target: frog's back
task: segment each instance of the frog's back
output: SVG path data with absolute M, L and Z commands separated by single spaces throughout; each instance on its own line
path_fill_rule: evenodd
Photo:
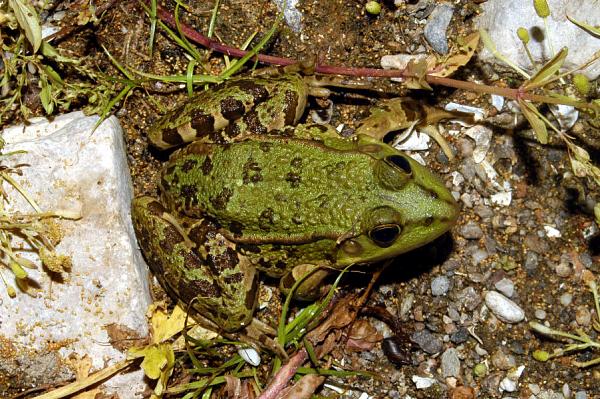
M 264 136 L 225 145 L 193 143 L 167 167 L 163 177 L 163 189 L 172 204 L 186 215 L 197 217 L 206 214 L 217 220 L 240 241 L 249 243 L 276 242 L 300 243 L 323 238 L 335 239 L 350 230 L 362 208 L 377 200 L 377 193 L 372 174 L 374 160 L 367 155 L 356 151 L 331 148 L 317 141 Z

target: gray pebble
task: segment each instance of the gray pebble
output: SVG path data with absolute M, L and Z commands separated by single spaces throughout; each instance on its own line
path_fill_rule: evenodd
M 591 313 L 587 308 L 586 306 L 578 306 L 576 310 L 576 314 L 575 319 L 578 325 L 585 327 L 589 326 L 591 322 Z
M 441 372 L 443 377 L 460 377 L 460 361 L 457 350 L 453 348 L 449 348 L 442 354 L 441 359 Z
M 497 349 L 493 354 L 491 358 L 491 362 L 497 369 L 504 370 L 508 370 L 516 366 L 516 362 L 515 357 L 509 354 L 505 353 L 502 349 Z
M 573 298 L 572 294 L 568 293 L 565 293 L 560 296 L 560 303 L 564 306 L 569 306 L 571 303 Z
M 579 391 L 575 393 L 575 399 L 587 399 L 587 395 L 586 391 Z
M 526 255 L 525 263 L 524 266 L 527 271 L 534 271 L 538 266 L 539 262 L 537 253 L 536 253 L 532 251 L 528 251 Z
M 474 240 L 479 239 L 483 236 L 483 232 L 480 226 L 476 223 L 471 221 L 462 226 L 459 230 L 459 234 L 465 238 L 467 239 Z
M 495 316 L 499 319 L 507 323 L 517 323 L 523 320 L 525 316 L 523 309 L 515 303 L 500 293 L 493 291 L 488 291 L 485 296 L 485 303 Z
M 463 343 L 467 341 L 470 335 L 468 331 L 465 327 L 460 327 L 458 330 L 450 335 L 450 341 L 455 344 L 459 344 Z
M 448 292 L 450 285 L 450 280 L 445 276 L 437 276 L 432 280 L 431 285 L 431 291 L 433 296 L 439 296 L 444 295 Z
M 534 315 L 537 319 L 542 320 L 544 320 L 545 319 L 547 315 L 546 311 L 545 311 L 541 309 L 536 309 L 534 313 Z
M 555 270 L 556 274 L 561 277 L 566 277 L 570 276 L 571 272 L 571 268 L 569 264 L 565 262 L 561 261 L 556 267 Z
M 440 54 L 448 54 L 448 46 L 446 34 L 446 31 L 454 13 L 454 7 L 448 4 L 443 3 L 438 5 L 437 5 L 429 17 L 426 25 L 424 29 L 424 36 L 433 49 Z
M 477 265 L 487 258 L 489 254 L 488 253 L 488 252 L 482 249 L 478 249 L 472 253 L 471 256 L 473 265 Z
M 502 278 L 500 281 L 496 282 L 494 286 L 497 290 L 503 294 L 508 297 L 512 297 L 514 293 L 514 284 L 511 279 L 506 278 Z
M 432 334 L 428 330 L 416 331 L 411 337 L 411 340 L 417 344 L 424 351 L 430 354 L 438 353 L 442 350 L 443 346 L 442 342 L 439 338 Z
M 457 303 L 459 303 L 463 306 L 468 310 L 474 310 L 481 302 L 481 297 L 473 287 L 466 287 L 458 294 L 457 299 Z
M 460 267 L 460 263 L 455 259 L 449 259 L 442 264 L 442 267 L 444 271 L 452 271 L 457 269 Z

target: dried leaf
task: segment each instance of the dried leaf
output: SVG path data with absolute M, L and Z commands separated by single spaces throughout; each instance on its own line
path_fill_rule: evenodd
M 442 70 L 434 73 L 432 75 L 444 77 L 448 76 L 455 72 L 460 67 L 465 65 L 469 62 L 478 46 L 480 36 L 480 32 L 475 32 L 464 38 L 461 38 L 464 43 L 459 49 L 459 53 L 450 56 L 441 64 Z
M 535 74 L 523 86 L 526 90 L 544 85 L 547 80 L 554 76 L 563 64 L 568 53 L 567 47 L 563 47 L 562 49 Z
M 538 117 L 537 113 L 538 113 L 537 109 L 530 103 L 519 99 L 518 103 L 520 107 L 523 114 L 530 124 L 535 133 L 537 138 L 539 142 L 543 144 L 547 144 L 548 140 L 548 134 L 546 126 L 542 119 Z
M 172 314 L 169 316 L 161 309 L 155 306 L 150 308 L 151 315 L 152 337 L 152 341 L 155 343 L 162 343 L 183 330 L 185 323 L 186 313 L 178 304 L 173 310 Z
M 417 61 L 411 60 L 408 64 L 406 68 L 406 73 L 407 77 L 405 83 L 406 87 L 410 89 L 423 89 L 432 90 L 431 86 L 426 82 L 426 75 L 428 71 L 428 65 L 426 60 L 421 60 Z
M 360 319 L 353 324 L 346 344 L 348 349 L 359 351 L 372 350 L 377 342 L 383 340 L 383 336 L 376 330 L 368 320 Z
M 582 22 L 580 22 L 572 18 L 567 15 L 567 19 L 582 29 L 595 36 L 596 36 L 600 37 L 600 27 L 597 26 L 595 27 Z
M 33 53 L 37 52 L 41 45 L 42 39 L 41 27 L 39 23 L 39 18 L 35 9 L 32 4 L 23 0 L 9 0 L 8 5 L 13 11 L 19 25 L 24 32 L 27 39 L 33 47 Z

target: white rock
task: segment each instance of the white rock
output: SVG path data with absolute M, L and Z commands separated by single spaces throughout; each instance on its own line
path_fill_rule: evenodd
M 486 113 L 484 109 L 477 107 L 465 105 L 453 102 L 448 102 L 444 107 L 445 110 L 450 111 L 455 111 L 467 113 L 472 114 L 475 121 L 479 121 L 485 119 Z M 465 126 L 468 124 L 460 119 L 455 120 Z
M 575 107 L 561 104 L 556 105 L 550 105 L 549 107 L 552 113 L 557 120 L 560 126 L 563 130 L 567 130 L 574 126 L 574 125 L 578 119 L 579 114 L 577 109 Z
M 436 379 L 428 377 L 422 377 L 415 375 L 412 376 L 412 381 L 414 382 L 417 389 L 425 389 L 430 387 L 437 382 Z
M 492 94 L 491 97 L 491 102 L 494 107 L 496 110 L 501 111 L 504 105 L 505 100 L 503 96 L 495 95 L 497 94 Z
M 485 158 L 491 146 L 491 141 L 493 133 L 491 129 L 485 126 L 481 125 L 476 125 L 465 131 L 465 135 L 472 138 L 475 142 L 475 147 L 473 151 L 473 158 L 476 163 L 481 163 Z
M 113 347 L 106 327 L 111 324 L 131 329 L 142 337 L 147 335 L 146 309 L 150 303 L 147 269 L 138 250 L 130 220 L 132 188 L 125 154 L 122 130 L 113 116 L 91 132 L 99 117 L 87 117 L 77 112 L 57 117 L 52 123 L 38 117 L 28 126 L 11 127 L 2 132 L 7 144 L 4 152 L 24 150 L 28 152 L 5 159 L 4 164 L 28 164 L 20 169 L 24 175 L 15 177 L 43 210 L 67 209 L 82 214 L 78 221 L 58 220 L 64 235 L 56 251 L 72 256 L 73 266 L 71 272 L 63 274 L 61 281 L 53 280 L 41 267 L 27 272 L 40 289 L 31 296 L 19 291 L 16 298 L 9 298 L 3 286 L 0 290 L 0 332 L 16 350 L 15 357 L 1 357 L 0 366 L 16 382 L 56 383 L 69 378 L 71 373 L 62 360 L 72 355 L 91 357 L 93 371 L 124 359 L 126 355 Z M 143 374 L 141 370 L 113 377 L 104 386 L 108 392 L 116 392 L 120 397 L 137 398 L 144 389 Z M 31 367 L 27 368 L 17 367 L 14 358 L 36 365 L 39 358 L 49 356 L 58 359 L 55 368 Z M 11 198 L 19 198 L 9 204 L 15 211 L 30 213 L 32 207 L 15 195 L 14 190 L 8 190 Z M 39 264 L 38 258 L 30 253 L 32 261 Z
M 517 323 L 523 320 L 525 316 L 523 309 L 514 302 L 503 295 L 495 291 L 488 291 L 485 296 L 485 302 L 487 306 L 492 312 L 493 314 L 501 320 L 507 323 Z
M 495 285 L 494 285 L 496 289 L 509 298 L 513 296 L 514 292 L 514 284 L 511 279 L 504 278 L 496 282 Z
M 538 63 L 546 61 L 551 57 L 548 38 L 545 33 L 544 23 L 543 19 L 537 16 L 532 1 L 508 0 L 489 0 L 481 5 L 483 12 L 476 20 L 477 28 L 485 28 L 488 32 L 498 51 L 522 68 L 532 73 L 534 69 L 529 60 L 522 44 L 516 33 L 519 26 L 527 29 L 531 38 L 528 46 L 534 58 Z M 551 13 L 548 19 L 549 33 L 549 39 L 555 52 L 566 46 L 570 51 L 563 66 L 565 70 L 573 69 L 590 60 L 594 53 L 600 50 L 600 40 L 567 20 L 566 15 L 574 19 L 592 26 L 600 26 L 600 14 L 597 2 L 582 0 L 547 0 Z M 600 63 L 596 62 L 584 70 L 589 79 L 594 80 L 600 75 Z M 479 58 L 486 62 L 505 65 L 494 57 L 489 50 L 485 49 L 479 54 Z M 534 38 L 539 36 L 545 37 L 540 41 Z
M 380 63 L 383 69 L 393 69 L 404 70 L 412 60 L 415 64 L 416 63 L 424 61 L 428 61 L 428 54 L 395 54 L 393 55 L 384 55 L 381 59 Z M 405 80 L 402 78 L 391 78 L 392 81 L 402 82 Z M 431 62 L 435 62 L 435 58 L 434 56 Z
M 302 14 L 297 8 L 298 0 L 288 0 L 284 3 L 284 0 L 272 0 L 277 6 L 280 12 L 285 3 L 286 8 L 283 11 L 285 20 L 289 27 L 296 33 L 301 32 L 302 28 Z
M 553 226 L 547 225 L 545 225 L 543 226 L 546 233 L 547 237 L 552 238 L 560 238 L 562 235 L 560 231 Z
M 394 146 L 397 149 L 401 151 L 419 151 L 428 150 L 430 146 L 430 136 L 426 134 L 413 131 L 410 135 Z

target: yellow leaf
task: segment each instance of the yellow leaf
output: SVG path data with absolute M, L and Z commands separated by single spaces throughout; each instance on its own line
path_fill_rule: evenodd
M 153 343 L 159 343 L 167 340 L 183 330 L 185 324 L 186 312 L 178 305 L 176 305 L 173 310 L 172 314 L 168 317 L 164 311 L 156 309 L 155 313 L 151 316 L 152 334 L 152 339 Z
M 441 65 L 444 68 L 440 71 L 434 73 L 432 75 L 444 77 L 449 76 L 462 66 L 466 65 L 472 57 L 478 45 L 480 37 L 480 32 L 475 32 L 462 39 L 463 44 L 457 53 L 449 56 Z
M 563 64 L 565 59 L 568 54 L 568 50 L 567 47 L 563 47 L 553 58 L 544 65 L 530 78 L 528 82 L 523 84 L 524 89 L 529 89 L 541 86 L 558 71 Z
M 600 37 L 600 26 L 596 26 L 596 27 L 578 21 L 572 18 L 567 15 L 567 19 L 573 23 L 586 31 L 592 35 Z
M 530 103 L 519 99 L 518 103 L 520 107 L 523 114 L 530 124 L 539 142 L 543 144 L 547 144 L 548 140 L 548 134 L 546 126 L 542 119 L 538 117 L 537 113 L 537 109 Z

